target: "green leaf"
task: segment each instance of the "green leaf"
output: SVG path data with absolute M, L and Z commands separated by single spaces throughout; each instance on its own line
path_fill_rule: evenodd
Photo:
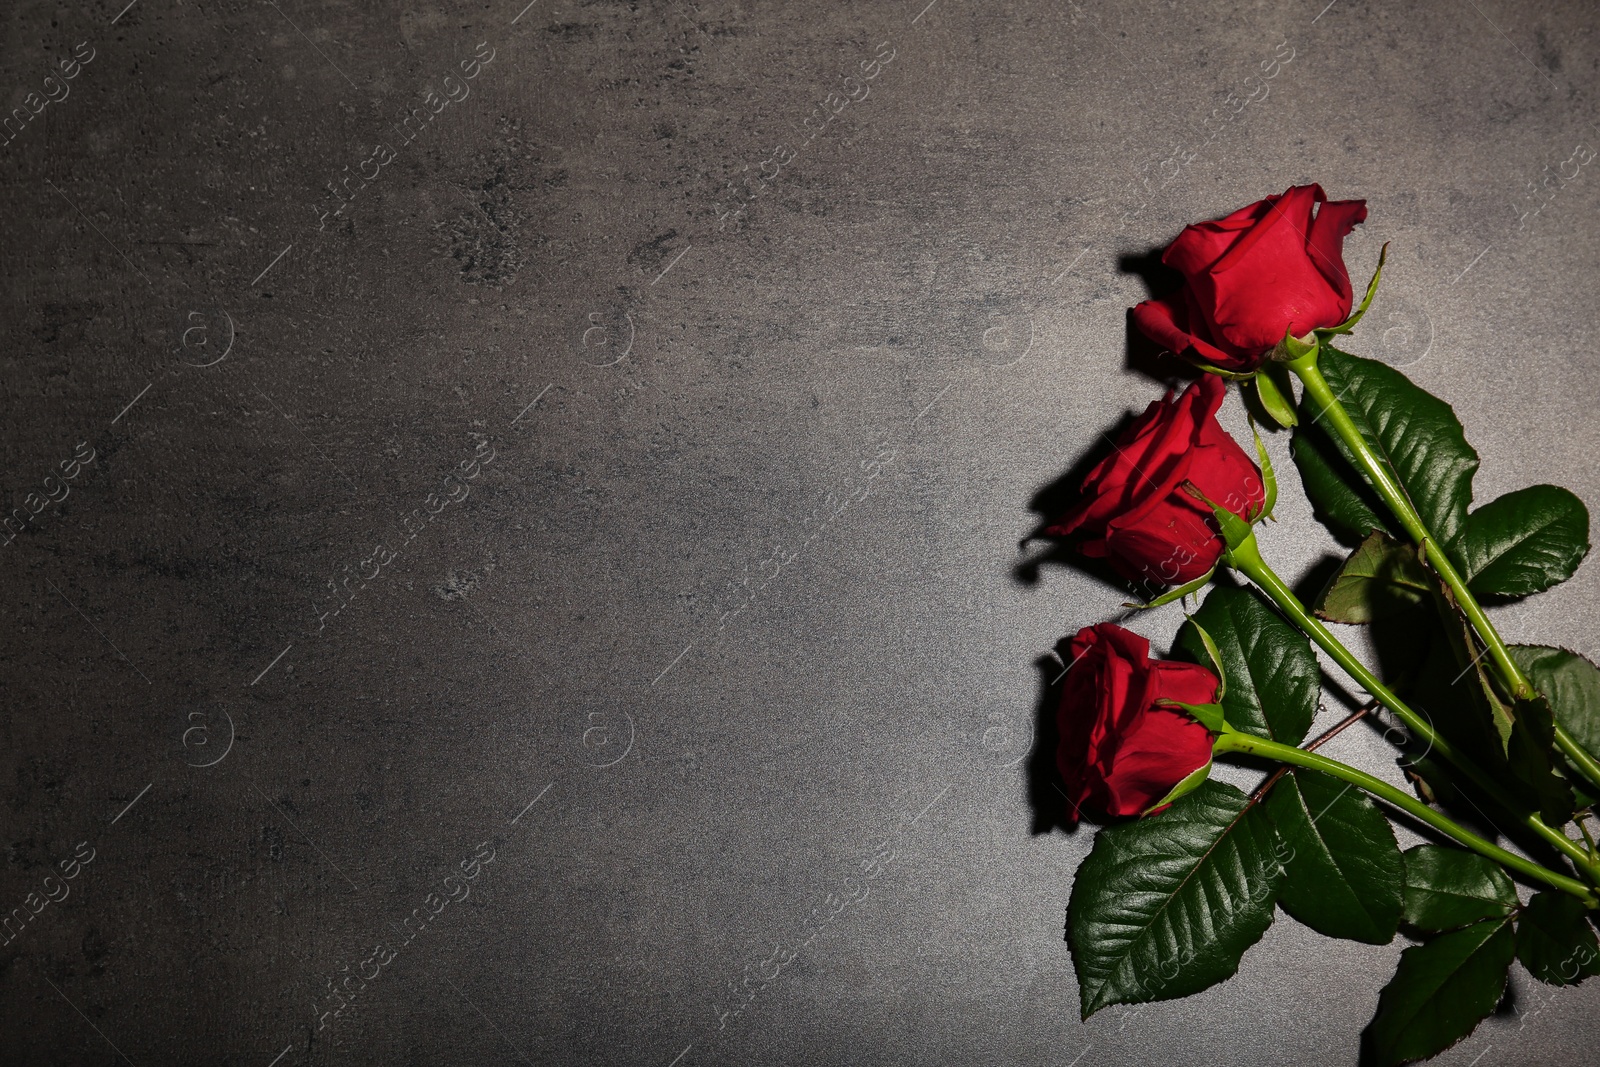
M 1404 853 L 1404 921 L 1411 926 L 1424 931 L 1447 931 L 1482 920 L 1504 918 L 1518 906 L 1514 884 L 1500 866 L 1475 853 L 1456 848 L 1425 844 L 1411 848 Z
M 1543 696 L 1508 702 L 1501 697 L 1488 673 L 1488 659 L 1471 628 L 1459 614 L 1451 609 L 1445 619 L 1445 632 L 1456 662 L 1447 667 L 1435 662 L 1428 665 L 1431 671 L 1452 671 L 1455 680 L 1445 686 L 1449 702 L 1431 704 L 1449 711 L 1435 723 L 1443 733 L 1518 799 L 1552 825 L 1564 824 L 1577 806 L 1570 785 L 1559 773 L 1554 750 L 1554 720 L 1551 706 Z M 1439 596 L 1447 610 L 1455 603 L 1448 590 L 1439 586 Z M 1436 672 L 1434 682 L 1443 681 Z
M 1359 358 L 1325 344 L 1317 362 L 1333 392 L 1380 461 L 1385 462 L 1411 500 L 1427 528 L 1443 544 L 1452 544 L 1466 523 L 1473 477 L 1479 462 L 1450 406 L 1413 384 L 1403 373 L 1378 361 Z M 1305 487 L 1318 511 L 1348 532 L 1363 536 L 1373 528 L 1400 534 L 1385 510 L 1380 510 L 1345 446 L 1322 422 L 1323 413 L 1313 398 L 1301 397 L 1301 425 L 1295 430 L 1296 446 L 1304 437 L 1309 447 L 1294 449 Z
M 1473 512 L 1450 551 L 1475 594 L 1520 597 L 1546 590 L 1572 576 L 1589 549 L 1589 515 L 1582 501 L 1566 489 L 1548 485 L 1536 485 L 1503 495 Z
M 1363 624 L 1400 614 L 1425 603 L 1429 596 L 1432 579 L 1419 560 L 1414 547 L 1397 541 L 1375 530 L 1352 553 L 1323 593 L 1316 612 L 1322 617 L 1334 622 Z
M 1317 518 L 1348 543 L 1358 542 L 1374 530 L 1396 533 L 1380 515 L 1387 514 L 1379 499 L 1337 450 L 1329 434 L 1321 427 L 1305 419 L 1304 403 L 1302 403 L 1302 419 L 1292 435 L 1290 450 Z
M 1396 974 L 1380 995 L 1378 1012 L 1366 1031 L 1376 1065 L 1391 1067 L 1436 1055 L 1470 1034 L 1481 1020 L 1495 1010 L 1500 1001 L 1516 946 L 1508 917 L 1499 917 L 1439 936 L 1402 952 Z
M 1470 746 L 1472 754 L 1481 761 L 1496 763 L 1503 761 L 1514 720 L 1512 707 L 1500 697 L 1488 674 L 1487 656 L 1474 631 L 1456 606 L 1453 595 L 1440 583 L 1436 586 L 1445 641 L 1432 648 L 1433 660 L 1424 669 L 1433 672 L 1429 680 L 1441 689 L 1429 695 L 1429 705 L 1447 708 L 1449 713 L 1439 725 L 1446 733 Z
M 1554 826 L 1565 825 L 1577 807 L 1571 787 L 1556 768 L 1555 721 L 1550 703 L 1543 695 L 1537 695 L 1531 699 L 1515 701 L 1513 705 L 1514 722 L 1507 743 L 1507 765 L 1520 789 L 1519 793 L 1535 807 L 1547 823 Z
M 1581 655 L 1564 649 L 1540 646 L 1514 645 L 1509 650 L 1513 659 L 1526 674 L 1537 690 L 1548 699 L 1556 721 L 1591 755 L 1600 753 L 1600 669 Z
M 1192 618 L 1179 632 L 1175 644 L 1197 662 L 1205 665 L 1211 661 L 1198 627 L 1203 628 L 1213 642 L 1226 678 L 1226 689 L 1220 700 L 1228 722 L 1234 729 L 1293 745 L 1303 740 L 1315 715 L 1321 687 L 1318 663 L 1307 639 L 1250 590 L 1215 586 Z
M 1154 1001 L 1192 995 L 1235 974 L 1243 953 L 1261 937 L 1272 921 L 1276 892 L 1284 872 L 1276 854 L 1277 836 L 1264 812 L 1235 787 L 1209 780 L 1158 815 L 1102 829 L 1074 878 L 1067 923 L 1085 1019 L 1110 1004 Z
M 1594 930 L 1586 920 L 1588 911 L 1579 900 L 1565 893 L 1546 891 L 1533 895 L 1520 917 L 1516 932 L 1517 956 L 1530 973 L 1543 982 L 1554 985 L 1579 984 L 1585 977 L 1600 973 L 1600 948 Z
M 1263 804 L 1286 848 L 1282 858 L 1287 872 L 1278 900 L 1287 913 L 1323 935 L 1375 944 L 1387 944 L 1397 931 L 1403 905 L 1404 862 L 1387 819 L 1365 795 L 1349 785 L 1318 772 L 1295 768 L 1276 785 Z
M 1429 805 L 1449 809 L 1462 810 L 1468 802 L 1452 775 L 1453 767 L 1435 757 L 1421 756 L 1402 761 L 1402 770 L 1420 800 Z

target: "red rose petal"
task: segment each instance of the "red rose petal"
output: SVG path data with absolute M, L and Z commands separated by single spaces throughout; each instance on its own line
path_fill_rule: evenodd
M 1349 315 L 1353 301 L 1353 294 L 1347 268 L 1343 260 L 1343 241 L 1367 215 L 1365 200 L 1324 202 L 1312 223 L 1307 242 L 1307 248 L 1313 263 L 1339 294 L 1342 309 L 1336 322 L 1318 324 L 1324 326 L 1336 325 Z

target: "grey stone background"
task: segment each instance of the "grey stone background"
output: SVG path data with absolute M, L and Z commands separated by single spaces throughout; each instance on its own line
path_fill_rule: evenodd
M 1282 918 L 1228 983 L 1187 1000 L 1105 1012 L 1083 1025 L 1062 928 L 1071 877 L 1093 834 L 1061 830 L 1035 734 L 1045 656 L 1060 637 L 1119 611 L 1126 592 L 1018 549 L 1036 497 L 1181 369 L 1129 357 L 1126 311 L 1146 290 L 1129 264 L 1192 222 L 1313 179 L 1372 208 L 1346 253 L 1360 279 L 1392 240 L 1389 280 L 1353 347 L 1395 362 L 1456 405 L 1485 458 L 1478 497 L 1551 480 L 1598 504 L 1595 247 L 1597 12 L 1582 0 L 894 3 L 195 0 L 14 1 L 2 13 L 5 106 L 24 109 L 4 146 L 3 503 L 32 518 L 0 552 L 4 696 L 0 908 L 32 913 L 51 871 L 77 871 L 0 951 L 0 1058 L 18 1064 L 532 1064 L 536 1063 L 1347 1064 L 1400 951 L 1331 942 Z M 1438 1063 L 1593 1063 L 1600 986 L 1557 992 L 1516 978 L 1506 1011 Z M 1600 650 L 1594 564 L 1561 589 L 1499 613 L 1510 636 Z M 1335 547 L 1310 517 L 1278 436 L 1286 498 L 1265 550 L 1298 575 Z M 1377 732 L 1356 730 L 1329 751 L 1393 776 Z M 1174 606 L 1131 623 L 1165 648 L 1181 617 Z

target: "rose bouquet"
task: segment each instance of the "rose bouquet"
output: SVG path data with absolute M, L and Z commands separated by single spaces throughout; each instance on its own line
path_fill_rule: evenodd
M 1483 606 L 1536 594 L 1572 576 L 1588 549 L 1588 511 L 1568 490 L 1537 484 L 1471 509 L 1476 456 L 1451 408 L 1391 367 L 1333 347 L 1360 322 L 1381 280 L 1383 257 L 1358 305 L 1343 260 L 1343 240 L 1367 215 L 1363 201 L 1331 201 L 1313 184 L 1185 229 L 1161 257 L 1185 279 L 1178 294 L 1141 303 L 1132 314 L 1140 331 L 1206 372 L 1179 396 L 1150 404 L 1087 476 L 1080 501 L 1048 530 L 1139 587 L 1148 607 L 1194 597 L 1198 604 L 1175 637 L 1172 659 L 1151 659 L 1148 641 L 1111 622 L 1087 627 L 1073 637 L 1060 700 L 1058 768 L 1072 812 L 1105 822 L 1074 880 L 1067 923 L 1084 1018 L 1109 1005 L 1184 997 L 1227 979 L 1281 910 L 1321 934 L 1379 945 L 1411 938 L 1364 1034 L 1366 1057 L 1382 1065 L 1430 1058 L 1463 1038 L 1500 1003 L 1513 959 L 1541 982 L 1566 986 L 1600 971 L 1595 925 L 1600 895 L 1600 855 L 1585 823 L 1600 792 L 1600 669 L 1562 647 L 1507 644 Z M 1231 381 L 1255 413 L 1292 432 L 1290 450 L 1316 515 L 1351 552 L 1311 605 L 1272 569 L 1255 528 L 1273 514 L 1277 483 L 1259 432 L 1248 453 L 1216 421 Z M 1314 751 L 1361 718 L 1384 728 L 1410 789 Z M 1371 701 L 1307 744 L 1323 688 L 1318 648 L 1366 693 Z M 1272 771 L 1251 795 L 1209 776 L 1224 756 Z M 1372 667 L 1350 650 L 1339 630 L 1366 625 L 1380 654 Z M 1431 839 L 1402 853 L 1392 821 Z

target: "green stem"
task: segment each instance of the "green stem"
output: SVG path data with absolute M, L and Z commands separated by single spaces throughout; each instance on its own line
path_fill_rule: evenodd
M 1511 656 L 1506 643 L 1423 520 L 1387 465 L 1376 455 L 1316 365 L 1320 347 L 1286 364 L 1301 380 L 1308 396 L 1318 404 L 1321 419 L 1324 415 L 1354 455 L 1368 479 L 1447 587 L 1486 647 L 1498 675 L 1515 700 L 1531 699 L 1536 690 Z M 1554 726 L 1557 743 L 1577 769 L 1591 782 L 1600 786 L 1600 764 L 1576 742 L 1559 722 Z
M 1518 813 L 1519 807 L 1494 780 L 1437 733 L 1431 724 L 1388 688 L 1317 619 L 1301 603 L 1290 587 L 1263 561 L 1253 533 L 1230 551 L 1229 558 L 1233 566 L 1252 580 L 1325 652 L 1369 693 L 1404 722 L 1428 747 L 1462 771 L 1490 797 L 1511 812 Z M 1567 855 L 1596 883 L 1600 885 L 1600 866 L 1576 843 L 1559 830 L 1549 826 L 1535 813 L 1529 813 L 1521 818 L 1528 829 Z
M 1225 732 L 1216 739 L 1213 750 L 1217 755 L 1233 752 L 1259 756 L 1325 773 L 1350 783 L 1431 826 L 1458 843 L 1511 870 L 1573 895 L 1593 909 L 1600 902 L 1593 891 L 1582 883 L 1508 851 L 1479 837 L 1397 787 L 1348 765 L 1311 752 L 1255 736 L 1236 732 Z
M 1417 510 L 1386 463 L 1374 451 L 1331 388 L 1317 365 L 1320 346 L 1307 354 L 1286 364 L 1300 379 L 1307 394 L 1319 408 L 1318 420 L 1325 418 L 1356 459 L 1370 483 L 1445 584 L 1487 648 L 1499 676 L 1515 699 L 1530 699 L 1536 691 L 1512 658 L 1504 641 L 1438 541 L 1427 528 Z
M 1555 738 L 1558 746 L 1578 770 L 1593 783 L 1600 785 L 1600 764 L 1557 722 L 1555 728 Z

